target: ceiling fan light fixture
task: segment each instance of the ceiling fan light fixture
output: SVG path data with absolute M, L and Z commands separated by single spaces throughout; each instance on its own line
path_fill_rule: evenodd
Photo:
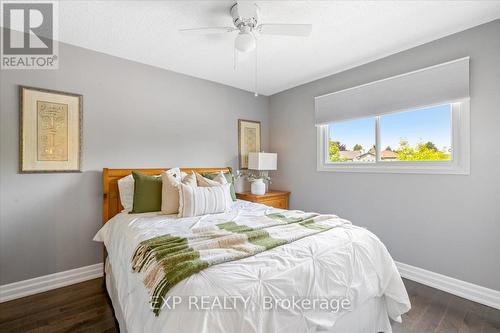
M 235 43 L 235 47 L 238 51 L 243 52 L 247 52 L 251 51 L 255 49 L 256 43 L 255 39 L 252 33 L 250 32 L 241 32 L 236 36 Z

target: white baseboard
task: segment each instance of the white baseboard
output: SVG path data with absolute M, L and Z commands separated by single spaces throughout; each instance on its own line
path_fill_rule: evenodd
M 423 269 L 402 263 L 396 261 L 396 265 L 402 277 L 479 303 L 498 309 L 500 309 L 500 291 L 495 290 L 483 287 Z M 0 286 L 0 303 L 54 289 L 89 280 L 103 276 L 103 267 L 102 263 L 92 265 L 83 267 L 26 280 Z
M 0 303 L 19 298 L 39 293 L 77 283 L 89 280 L 103 276 L 103 264 L 99 263 L 70 270 L 30 279 L 12 283 L 0 286 Z
M 396 261 L 396 265 L 402 277 L 455 295 L 466 299 L 492 307 L 500 310 L 500 291 L 487 288 L 440 274 L 402 263 Z

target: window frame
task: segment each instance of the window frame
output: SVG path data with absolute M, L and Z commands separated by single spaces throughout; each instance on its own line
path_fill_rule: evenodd
M 375 162 L 329 162 L 329 156 L 328 145 L 329 135 L 328 124 L 317 126 L 317 171 L 342 172 L 383 173 L 435 174 L 453 174 L 470 175 L 470 104 L 469 99 L 460 101 L 447 102 L 405 110 L 401 110 L 372 116 L 375 120 L 375 135 L 376 157 Z M 384 161 L 380 160 L 380 117 L 384 115 L 409 111 L 413 111 L 444 104 L 451 104 L 451 137 L 452 159 L 448 161 L 420 161 L 416 162 L 400 161 Z

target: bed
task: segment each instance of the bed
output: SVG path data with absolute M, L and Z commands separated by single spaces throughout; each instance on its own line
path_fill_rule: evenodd
M 189 230 L 195 226 L 207 226 L 228 221 L 284 211 L 263 205 L 240 200 L 234 202 L 231 212 L 185 218 L 155 213 L 131 214 L 122 211 L 118 193 L 117 180 L 128 175 L 134 170 L 151 175 L 159 174 L 166 169 L 103 169 L 103 226 L 94 239 L 104 243 L 106 285 L 121 332 L 291 332 L 392 332 L 390 321 L 401 321 L 401 315 L 411 308 L 404 285 L 393 261 L 385 247 L 375 235 L 342 219 L 338 227 L 282 245 L 246 258 L 209 267 L 181 281 L 170 290 L 165 305 L 159 315 L 155 316 L 150 306 L 150 295 L 143 282 L 144 276 L 131 270 L 131 258 L 136 247 L 143 240 L 177 231 Z M 183 168 L 185 172 L 230 171 L 230 168 Z

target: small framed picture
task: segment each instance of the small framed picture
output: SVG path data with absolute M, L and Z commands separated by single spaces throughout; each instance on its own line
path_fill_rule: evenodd
M 239 169 L 248 169 L 248 153 L 253 152 L 261 152 L 261 123 L 258 121 L 245 120 L 239 119 L 238 122 L 238 135 L 239 157 Z
M 33 87 L 19 86 L 20 102 L 20 173 L 71 172 L 81 172 L 82 128 L 82 95 Z

